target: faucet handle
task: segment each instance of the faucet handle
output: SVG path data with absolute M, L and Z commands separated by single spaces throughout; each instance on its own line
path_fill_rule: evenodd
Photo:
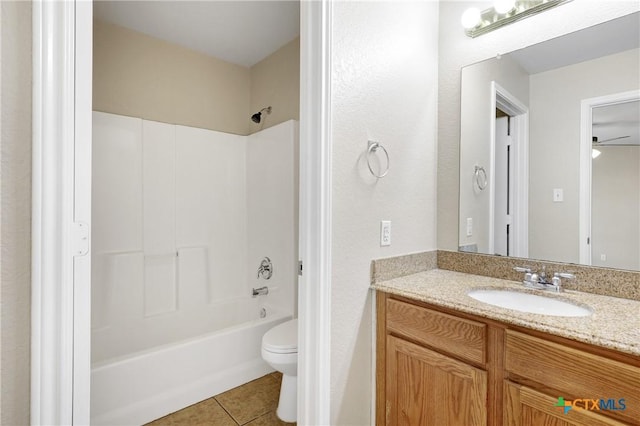
M 555 288 L 557 292 L 561 292 L 563 291 L 562 284 L 562 278 L 569 279 L 574 279 L 575 275 L 571 273 L 569 273 L 555 272 L 552 280 L 552 284 Z
M 513 269 L 518 272 L 522 272 L 525 273 L 523 282 L 525 285 L 529 285 L 526 283 L 536 282 L 538 278 L 536 273 L 532 274 L 532 272 L 531 268 L 527 267 L 514 267 Z M 534 274 L 536 276 L 533 278 Z
M 257 278 L 263 277 L 264 279 L 269 280 L 271 277 L 273 273 L 273 266 L 269 257 L 264 257 L 261 262 L 259 266 L 257 274 Z
M 574 274 L 570 273 L 566 273 L 556 272 L 555 274 L 554 272 L 554 277 L 570 279 L 574 279 L 576 278 Z

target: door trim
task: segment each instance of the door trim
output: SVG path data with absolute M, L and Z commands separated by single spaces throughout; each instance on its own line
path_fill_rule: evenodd
M 90 228 L 91 148 L 92 2 L 77 1 L 33 3 L 33 143 L 32 306 L 31 423 L 36 424 L 90 424 L 90 254 L 74 256 L 76 223 L 83 222 Z M 304 273 L 299 282 L 299 355 L 298 420 L 299 424 L 318 425 L 330 423 L 330 335 L 331 296 L 330 289 L 331 265 L 331 147 L 330 143 L 331 19 L 331 1 L 322 0 L 315 2 L 301 2 L 300 258 L 304 260 Z
M 579 263 L 585 265 L 592 265 L 591 240 L 591 212 L 592 202 L 591 198 L 592 182 L 592 109 L 597 107 L 633 101 L 640 100 L 640 90 L 633 90 L 624 92 L 597 97 L 585 99 L 581 101 L 580 135 L 580 148 L 579 152 L 580 160 L 579 187 L 580 194 L 579 201 Z
M 86 118 L 91 110 L 91 78 L 92 2 L 55 2 L 35 1 L 33 5 L 33 80 L 32 231 L 31 378 L 31 424 L 89 424 L 90 296 L 90 257 L 85 249 L 90 246 L 88 234 L 83 241 L 78 229 L 90 230 L 91 121 Z
M 509 255 L 517 257 L 528 257 L 528 214 L 529 150 L 529 108 L 496 82 L 492 80 L 491 87 L 490 159 L 489 182 L 489 254 L 494 254 L 495 186 L 495 140 L 496 136 L 495 115 L 495 109 L 499 108 L 512 117 L 513 129 L 512 137 L 514 150 L 514 156 L 517 173 L 514 173 L 514 192 L 512 221 L 515 230 L 513 242 L 513 252 Z
M 301 3 L 301 69 L 300 172 L 300 228 L 299 255 L 303 263 L 303 272 L 299 279 L 298 301 L 299 305 L 298 402 L 298 424 L 321 425 L 330 424 L 330 390 L 331 310 L 331 102 L 330 94 L 331 74 L 331 53 L 332 3 L 328 0 Z

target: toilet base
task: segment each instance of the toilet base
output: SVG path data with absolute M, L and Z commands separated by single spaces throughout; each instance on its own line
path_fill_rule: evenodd
M 283 374 L 278 406 L 276 412 L 278 418 L 283 421 L 292 423 L 297 421 L 297 376 L 292 376 Z

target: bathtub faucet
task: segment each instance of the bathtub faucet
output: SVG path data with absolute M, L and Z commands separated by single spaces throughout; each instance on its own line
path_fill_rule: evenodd
M 264 279 L 269 280 L 271 277 L 273 273 L 273 267 L 269 257 L 264 257 L 261 262 L 257 272 L 257 278 L 263 277 Z
M 252 290 L 252 297 L 255 297 L 259 295 L 268 295 L 269 291 L 267 286 L 263 286 L 265 287 L 256 288 L 258 289 L 254 288 Z

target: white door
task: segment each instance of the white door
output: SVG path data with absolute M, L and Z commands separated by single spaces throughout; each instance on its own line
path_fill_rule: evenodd
M 510 117 L 505 116 L 496 118 L 495 159 L 495 171 L 494 246 L 494 254 L 508 256 L 512 254 L 513 250 L 513 233 L 511 217 L 513 201 L 513 160 L 512 139 L 510 135 L 509 121 Z

